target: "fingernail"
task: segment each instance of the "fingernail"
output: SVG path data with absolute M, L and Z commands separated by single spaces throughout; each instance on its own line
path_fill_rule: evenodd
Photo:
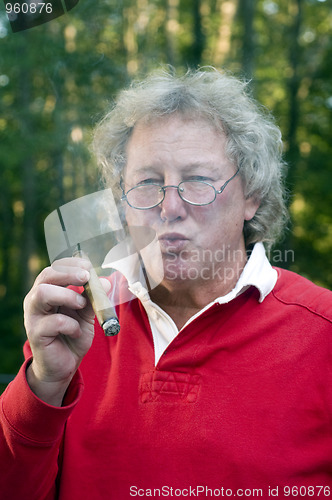
M 85 271 L 83 270 L 78 273 L 78 278 L 81 282 L 86 283 L 88 280 L 90 276 L 88 271 Z
M 86 304 L 86 299 L 80 295 L 77 296 L 77 301 L 79 306 L 84 307 Z

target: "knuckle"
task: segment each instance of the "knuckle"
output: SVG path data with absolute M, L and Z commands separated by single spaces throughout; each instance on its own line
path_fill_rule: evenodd
M 46 302 L 47 298 L 48 285 L 44 283 L 40 283 L 35 289 L 32 297 L 33 297 L 34 302 L 42 303 Z
M 38 279 L 39 282 L 43 282 L 47 283 L 49 281 L 50 273 L 52 272 L 52 268 L 49 266 L 45 268 L 44 268 L 39 275 L 37 279 Z
M 54 322 L 54 328 L 57 332 L 62 333 L 67 332 L 69 324 L 69 318 L 66 316 L 62 314 L 55 314 L 52 319 Z
M 80 328 L 79 324 L 75 321 L 72 326 L 72 337 L 75 338 L 80 338 L 82 334 L 81 328 Z
M 46 283 L 50 282 L 52 274 L 54 274 L 54 272 L 50 265 L 49 267 L 44 268 L 36 278 L 34 286 L 38 286 L 39 284 Z
M 46 291 L 45 290 L 45 285 L 41 284 L 35 284 L 28 294 L 25 297 L 23 302 L 23 306 L 25 313 L 33 313 L 37 308 L 38 310 L 38 304 L 42 303 L 44 299 Z
M 69 335 L 70 337 L 77 338 L 80 334 L 80 328 L 77 322 L 71 317 L 64 314 L 55 314 L 53 318 L 54 318 L 53 329 L 59 334 Z

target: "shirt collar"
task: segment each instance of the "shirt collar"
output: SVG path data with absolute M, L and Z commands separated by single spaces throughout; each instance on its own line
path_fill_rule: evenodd
M 232 291 L 224 296 L 217 298 L 214 302 L 222 304 L 229 302 L 242 293 L 251 286 L 257 287 L 260 295 L 259 300 L 260 304 L 270 292 L 271 292 L 275 285 L 277 280 L 277 271 L 273 269 L 269 261 L 268 261 L 263 243 L 259 242 L 255 244 L 255 245 L 238 281 Z
M 259 242 L 256 243 L 235 287 L 229 293 L 214 300 L 189 319 L 183 328 L 207 310 L 214 304 L 225 304 L 230 302 L 244 292 L 251 286 L 257 287 L 260 295 L 259 300 L 260 304 L 272 290 L 276 284 L 277 278 L 277 271 L 273 269 L 267 258 L 263 243 Z

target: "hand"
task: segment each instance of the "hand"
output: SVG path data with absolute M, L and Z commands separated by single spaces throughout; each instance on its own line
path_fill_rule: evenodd
M 80 286 L 85 284 L 89 278 L 89 269 L 91 265 L 87 260 L 79 258 L 69 258 L 56 261 L 52 266 L 43 270 L 37 278 L 31 290 L 24 300 L 25 326 L 33 356 L 33 360 L 27 372 L 28 383 L 37 396 L 50 404 L 61 406 L 64 394 L 81 361 L 91 346 L 94 334 L 94 313 L 90 303 L 85 297 L 66 287 L 70 285 Z

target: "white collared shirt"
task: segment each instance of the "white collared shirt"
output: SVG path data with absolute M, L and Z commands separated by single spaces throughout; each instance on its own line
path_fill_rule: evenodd
M 221 304 L 226 304 L 241 294 L 251 286 L 257 287 L 260 295 L 259 302 L 262 302 L 275 286 L 277 279 L 277 271 L 273 269 L 266 256 L 265 250 L 262 243 L 256 243 L 250 256 L 235 286 L 230 292 L 223 296 L 216 298 L 188 320 L 183 328 L 216 303 Z M 130 292 L 134 294 L 141 302 L 148 316 L 153 336 L 155 355 L 155 364 L 157 364 L 164 351 L 174 338 L 178 335 L 179 331 L 175 323 L 167 313 L 151 300 L 147 289 L 142 283 L 141 279 L 134 279 L 133 273 L 126 271 L 122 268 L 113 264 L 112 267 L 116 268 L 124 274 L 128 281 Z M 109 267 L 107 264 L 102 267 Z

